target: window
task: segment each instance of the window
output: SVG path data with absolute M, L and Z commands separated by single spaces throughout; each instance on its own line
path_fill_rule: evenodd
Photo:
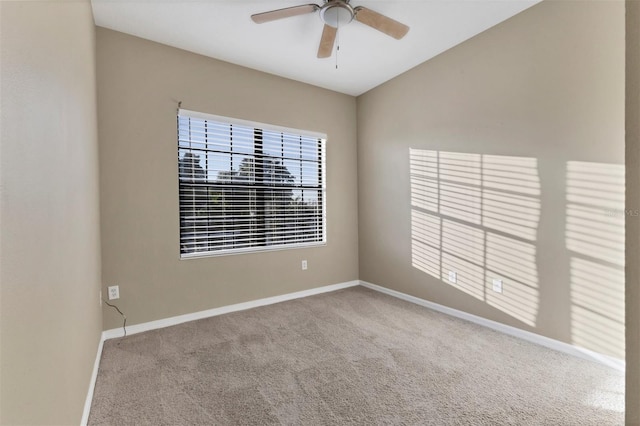
M 180 250 L 181 258 L 326 244 L 325 135 L 214 116 L 180 109 L 178 113 L 178 150 L 180 225 Z

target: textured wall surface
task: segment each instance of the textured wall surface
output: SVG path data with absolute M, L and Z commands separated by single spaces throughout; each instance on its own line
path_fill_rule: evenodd
M 624 3 L 620 2 L 543 2 L 369 92 L 358 98 L 359 236 L 360 278 L 490 319 L 620 358 L 624 356 Z M 503 293 L 493 291 L 493 280 L 502 280 Z M 449 279 L 449 271 L 457 273 L 453 283 Z
M 102 28 L 97 28 L 98 63 L 98 95 L 101 189 L 103 284 L 120 286 L 120 306 L 131 324 L 139 323 L 241 302 L 358 279 L 357 206 L 356 103 L 355 98 L 223 62 Z M 178 172 L 176 131 L 177 101 L 183 101 L 182 108 L 223 116 L 324 133 L 328 134 L 327 149 L 327 246 L 310 248 L 183 260 L 179 258 Z M 115 311 L 107 310 L 104 316 L 105 329 L 119 327 L 121 319 Z M 302 259 L 308 260 L 308 271 L 301 271 Z
M 1 217 L 0 294 L 0 424 L 76 424 L 80 422 L 102 326 L 102 314 L 99 303 L 100 279 L 100 255 L 95 60 L 95 30 L 89 1 L 57 2 L 26 2 L 4 1 L 0 3 L 1 107 L 0 213 Z

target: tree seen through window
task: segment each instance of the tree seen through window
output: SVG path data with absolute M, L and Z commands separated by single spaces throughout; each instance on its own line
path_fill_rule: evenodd
M 324 242 L 323 178 L 322 143 L 320 139 L 255 129 L 239 128 L 233 125 L 179 116 L 179 164 L 181 255 L 187 254 L 251 248 L 274 248 L 280 246 Z

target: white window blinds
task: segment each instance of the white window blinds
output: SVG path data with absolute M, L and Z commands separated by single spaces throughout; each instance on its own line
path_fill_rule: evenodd
M 180 220 L 180 253 L 184 257 L 296 247 L 326 243 L 324 135 L 241 121 L 184 110 L 178 110 L 178 153 Z

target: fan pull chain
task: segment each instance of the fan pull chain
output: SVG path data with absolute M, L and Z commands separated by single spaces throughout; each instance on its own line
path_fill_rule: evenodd
M 340 45 L 339 44 L 340 35 L 339 26 L 339 18 L 336 27 L 336 62 L 335 67 L 337 71 L 338 68 L 338 54 Z M 340 11 L 340 9 L 338 12 L 339 15 Z

